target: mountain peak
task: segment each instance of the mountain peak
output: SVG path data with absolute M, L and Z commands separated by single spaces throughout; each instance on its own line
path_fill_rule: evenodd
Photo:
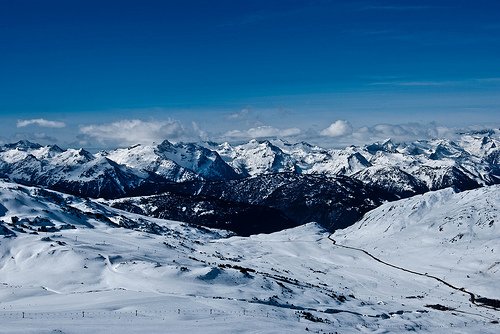
M 167 140 L 162 141 L 161 143 L 157 145 L 158 149 L 163 150 L 167 150 L 171 149 L 174 145 L 170 141 L 166 139 Z
M 84 157 L 90 160 L 91 160 L 95 157 L 90 152 L 82 148 L 81 148 L 77 151 L 78 155 L 79 155 Z
M 389 153 L 395 153 L 396 151 L 397 145 L 393 143 L 393 141 L 389 138 L 382 142 L 378 142 L 365 146 L 366 150 L 371 154 L 375 154 L 376 152 L 381 151 Z
M 5 148 L 12 149 L 17 149 L 26 151 L 27 150 L 34 149 L 38 149 L 43 147 L 43 146 L 37 143 L 32 142 L 27 140 L 21 140 L 15 143 L 9 144 L 4 145 Z
M 55 145 L 50 145 L 48 146 L 49 150 L 54 152 L 61 153 L 65 151 L 57 145 L 53 144 Z

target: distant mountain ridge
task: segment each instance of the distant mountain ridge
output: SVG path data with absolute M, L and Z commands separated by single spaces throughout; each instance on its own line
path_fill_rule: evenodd
M 153 176 L 166 182 L 181 182 L 197 180 L 217 181 L 230 180 L 259 175 L 281 173 L 312 174 L 330 176 L 349 176 L 369 183 L 379 176 L 383 179 L 392 174 L 397 179 L 413 177 L 416 192 L 422 192 L 422 182 L 430 191 L 450 186 L 466 189 L 499 182 L 500 130 L 489 130 L 462 134 L 459 141 L 439 139 L 433 140 L 422 140 L 409 143 L 395 143 L 389 140 L 360 147 L 350 146 L 344 149 L 326 149 L 303 142 L 291 144 L 282 140 L 264 141 L 251 140 L 247 143 L 238 145 L 210 143 L 172 143 L 167 140 L 157 145 L 140 145 L 92 154 L 84 149 L 62 149 L 56 145 L 43 146 L 26 140 L 0 146 L 0 172 L 3 177 L 32 184 L 51 186 L 54 178 L 65 181 L 87 179 L 106 179 L 102 174 L 107 170 L 114 170 L 116 175 L 121 174 L 130 182 L 116 182 L 122 189 L 133 188 Z M 85 194 L 83 189 L 81 195 L 99 198 L 99 194 Z M 120 191 L 114 197 L 121 197 L 125 192 Z
M 125 200 L 114 203 L 130 210 L 138 210 L 138 206 L 126 198 L 133 196 L 145 196 L 140 201 L 144 212 L 144 201 L 153 201 L 164 206 L 164 210 L 145 210 L 150 214 L 164 218 L 185 220 L 202 225 L 229 229 L 250 235 L 254 230 L 237 226 L 242 217 L 261 217 L 264 211 L 276 221 L 262 221 L 260 227 L 254 227 L 255 232 L 270 232 L 316 220 L 330 230 L 351 225 L 366 212 L 385 202 L 450 187 L 460 191 L 500 183 L 500 130 L 485 131 L 464 133 L 455 141 L 443 139 L 421 140 L 409 143 L 398 143 L 388 140 L 360 147 L 350 146 L 344 149 L 327 149 L 303 142 L 292 144 L 282 140 L 251 141 L 238 145 L 210 143 L 172 143 L 166 140 L 158 145 L 139 145 L 93 154 L 83 149 L 62 149 L 55 145 L 43 146 L 26 140 L 0 146 L 0 177 L 22 184 L 39 186 L 82 197 Z M 192 209 L 205 202 L 204 212 L 214 212 L 203 217 Z

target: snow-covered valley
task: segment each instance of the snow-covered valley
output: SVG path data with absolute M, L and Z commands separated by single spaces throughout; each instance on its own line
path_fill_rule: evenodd
M 396 333 L 410 331 L 464 333 L 497 333 L 500 316 L 498 308 L 471 302 L 469 291 L 478 298 L 499 299 L 498 235 L 500 186 L 493 186 L 457 193 L 447 189 L 385 204 L 366 214 L 359 223 L 331 235 L 317 224 L 312 223 L 275 233 L 241 237 L 222 231 L 196 227 L 183 223 L 146 217 L 112 208 L 95 201 L 5 182 L 1 182 L 2 228 L 0 271 L 0 315 L 3 333 L 77 333 L 198 332 L 211 333 L 258 332 L 273 333 L 313 331 L 318 333 L 383 332 Z M 363 249 L 381 260 L 424 275 L 419 275 L 383 264 L 354 247 Z M 430 276 L 434 276 L 465 291 L 456 290 Z

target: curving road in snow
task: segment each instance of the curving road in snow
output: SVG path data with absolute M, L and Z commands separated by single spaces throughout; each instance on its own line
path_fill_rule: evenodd
M 362 252 L 374 260 L 387 266 L 406 272 L 416 275 L 423 276 L 433 279 L 457 291 L 459 291 L 469 295 L 470 296 L 469 301 L 473 304 L 480 307 L 484 307 L 495 310 L 500 311 L 500 300 L 478 296 L 475 294 L 464 288 L 460 288 L 436 276 L 427 273 L 423 273 L 401 267 L 390 263 L 380 259 L 364 249 L 342 245 L 337 243 L 332 237 L 333 233 L 328 236 L 329 241 L 330 239 L 334 246 L 343 248 L 350 249 Z

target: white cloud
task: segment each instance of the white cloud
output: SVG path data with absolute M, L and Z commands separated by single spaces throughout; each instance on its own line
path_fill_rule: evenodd
M 333 122 L 330 126 L 325 129 L 324 129 L 319 133 L 323 136 L 334 137 L 339 137 L 349 135 L 353 132 L 353 129 L 351 125 L 348 121 L 340 120 L 336 120 L 338 121 Z
M 238 112 L 230 114 L 227 117 L 227 119 L 232 120 L 244 119 L 248 117 L 251 113 L 251 112 L 249 109 L 245 108 Z
M 19 128 L 34 125 L 41 127 L 54 128 L 62 128 L 66 126 L 67 125 L 63 122 L 57 121 L 52 121 L 41 118 L 37 119 L 17 120 L 17 127 Z
M 409 123 L 407 124 L 379 124 L 369 127 L 362 127 L 355 130 L 352 135 L 352 140 L 357 143 L 369 143 L 390 138 L 396 141 L 411 141 L 421 139 L 444 138 L 452 138 L 457 134 L 457 129 L 437 125 L 433 123 L 428 124 L 414 123 Z
M 269 137 L 288 137 L 297 136 L 301 134 L 301 130 L 297 128 L 292 128 L 280 129 L 270 126 L 258 126 L 260 127 L 251 128 L 247 130 L 235 130 L 229 131 L 224 134 L 224 137 L 232 138 L 237 139 L 247 139 Z
M 136 119 L 131 120 L 122 120 L 107 124 L 91 125 L 83 126 L 79 129 L 81 133 L 100 142 L 113 142 L 129 144 L 150 144 L 154 142 L 160 142 L 166 139 L 175 141 L 177 140 L 196 141 L 205 135 L 194 122 L 192 129 L 184 127 L 180 122 L 175 120 L 157 121 L 144 121 Z
M 191 124 L 192 124 L 192 128 L 196 136 L 197 135 L 200 139 L 204 140 L 208 140 L 210 139 L 207 133 L 203 130 L 200 127 L 195 121 L 192 121 Z
M 358 145 L 360 146 L 390 139 L 396 142 L 411 142 L 417 140 L 425 140 L 441 138 L 453 140 L 457 138 L 457 133 L 473 128 L 469 127 L 465 128 L 460 128 L 443 126 L 433 122 L 429 123 L 413 123 L 395 124 L 381 123 L 370 126 L 353 127 L 347 122 L 348 126 L 344 132 L 340 123 L 336 121 L 329 127 L 321 131 L 317 130 L 303 133 L 308 135 L 302 139 L 321 146 L 328 147 L 343 148 L 352 145 Z M 331 136 L 331 134 L 337 134 L 339 136 Z M 339 126 L 331 126 L 335 124 Z M 342 135 L 338 134 L 345 133 Z
M 421 139 L 446 138 L 451 139 L 455 138 L 458 129 L 439 125 L 435 123 L 420 123 L 390 124 L 382 123 L 371 126 L 353 127 L 347 120 L 337 120 L 323 130 L 313 129 L 286 128 L 282 129 L 271 126 L 263 126 L 255 127 L 245 130 L 235 130 L 229 131 L 220 137 L 213 139 L 217 141 L 225 140 L 238 142 L 247 140 L 272 137 L 283 138 L 293 141 L 305 141 L 325 147 L 345 147 L 351 145 L 363 145 L 385 140 L 389 138 L 396 142 L 409 142 Z

